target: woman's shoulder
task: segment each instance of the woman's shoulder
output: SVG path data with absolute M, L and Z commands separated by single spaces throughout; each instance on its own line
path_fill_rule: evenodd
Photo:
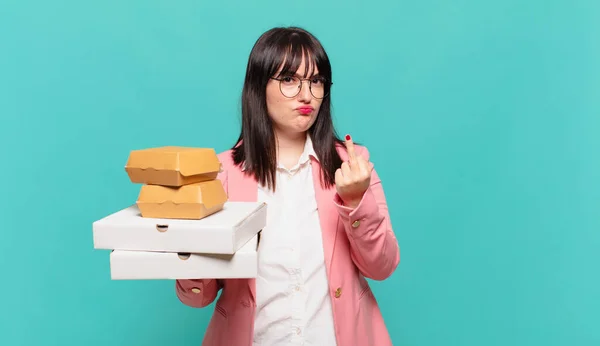
M 218 153 L 217 156 L 224 169 L 228 169 L 234 166 L 233 155 L 232 157 L 233 149 L 229 149 Z

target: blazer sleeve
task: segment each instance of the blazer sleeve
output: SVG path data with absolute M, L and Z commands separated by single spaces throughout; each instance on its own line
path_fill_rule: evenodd
M 373 170 L 369 189 L 367 189 L 359 205 L 354 209 L 345 206 L 337 193 L 335 194 L 334 201 L 350 243 L 351 255 L 353 261 L 363 275 L 374 280 L 383 280 L 392 275 L 400 261 L 400 251 L 398 241 L 393 231 L 388 208 L 382 184 L 377 172 Z M 363 146 L 361 154 L 368 161 L 370 152 Z
M 224 281 L 219 279 L 177 279 L 175 282 L 176 295 L 182 303 L 191 307 L 200 308 L 207 306 L 213 302 L 219 291 L 224 285 Z M 227 184 L 227 171 L 222 171 L 218 174 L 217 178 L 222 184 L 226 193 L 228 193 Z
M 222 288 L 222 284 L 221 280 L 213 279 L 178 279 L 176 282 L 176 295 L 182 303 L 191 307 L 200 308 L 207 306 L 213 302 L 217 295 L 218 291 Z

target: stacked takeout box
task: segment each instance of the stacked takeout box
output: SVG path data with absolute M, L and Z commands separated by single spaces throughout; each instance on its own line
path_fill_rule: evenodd
M 214 278 L 254 278 L 257 273 L 258 232 L 266 225 L 266 204 L 257 202 L 228 202 L 227 193 L 218 177 L 221 165 L 214 149 L 168 146 L 131 151 L 125 169 L 132 183 L 142 184 L 136 203 L 94 222 L 93 227 L 94 248 L 113 250 L 110 254 L 111 279 L 191 279 Z

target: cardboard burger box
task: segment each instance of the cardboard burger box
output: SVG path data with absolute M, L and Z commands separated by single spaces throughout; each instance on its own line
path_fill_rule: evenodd
M 142 186 L 136 203 L 140 211 L 142 217 L 155 218 L 190 219 L 201 219 L 222 210 L 224 205 L 227 200 L 227 196 L 220 180 L 210 180 L 177 187 L 164 186 L 158 185 L 146 185 Z
M 162 146 L 164 147 L 151 148 L 131 151 L 125 167 L 125 169 L 132 183 L 178 187 L 199 182 L 208 181 L 216 179 L 221 168 L 221 164 L 214 149 L 210 148 L 201 148 L 174 146 Z
M 160 280 L 189 279 L 203 279 L 212 278 L 216 279 L 233 278 L 257 278 L 257 252 L 259 235 L 255 235 L 234 254 L 230 255 L 203 254 L 193 253 L 148 252 L 115 250 L 110 253 L 110 274 L 112 280 Z

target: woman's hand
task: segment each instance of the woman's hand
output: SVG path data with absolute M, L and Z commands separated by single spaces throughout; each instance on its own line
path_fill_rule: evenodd
M 350 136 L 346 134 L 346 140 L 345 144 L 348 152 L 348 161 L 343 162 L 341 168 L 337 169 L 335 175 L 335 181 L 337 192 L 346 207 L 356 208 L 359 204 L 364 194 L 370 185 L 371 174 L 373 169 L 373 164 L 369 162 L 361 156 L 355 154 L 354 145 Z

